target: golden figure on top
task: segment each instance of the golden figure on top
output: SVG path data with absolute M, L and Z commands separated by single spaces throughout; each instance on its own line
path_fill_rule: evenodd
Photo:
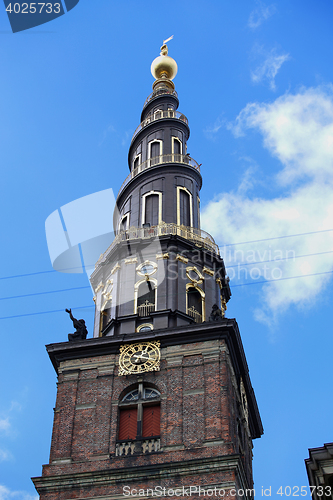
M 172 80 L 176 76 L 178 69 L 177 64 L 175 60 L 168 56 L 168 48 L 166 44 L 169 41 L 173 39 L 173 35 L 167 39 L 163 41 L 163 44 L 161 48 L 160 56 L 154 59 L 151 66 L 151 72 L 156 80 L 163 78 L 164 79 Z

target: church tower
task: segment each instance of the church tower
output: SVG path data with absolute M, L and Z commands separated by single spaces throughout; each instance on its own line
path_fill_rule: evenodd
M 48 345 L 47 350 L 59 379 L 49 464 L 43 466 L 42 476 L 32 478 L 41 500 L 148 498 L 185 498 L 189 496 L 236 498 L 251 498 L 253 485 L 252 464 L 252 440 L 261 436 L 263 430 L 236 320 L 224 317 L 231 294 L 224 264 L 213 238 L 200 228 L 200 192 L 202 181 L 200 166 L 186 151 L 190 132 L 187 117 L 178 110 L 179 101 L 173 80 L 177 72 L 177 64 L 169 55 L 165 42 L 160 55 L 152 62 L 153 91 L 144 103 L 140 123 L 133 135 L 128 154 L 129 173 L 118 193 L 114 215 L 115 239 L 96 264 L 90 280 L 95 293 L 95 316 L 93 338 L 74 337 L 71 341 Z

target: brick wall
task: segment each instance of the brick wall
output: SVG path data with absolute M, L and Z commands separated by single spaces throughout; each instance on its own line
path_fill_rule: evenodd
M 118 377 L 118 355 L 113 354 L 66 360 L 59 365 L 58 388 L 49 465 L 43 466 L 43 477 L 33 479 L 43 500 L 90 498 L 103 495 L 112 495 L 106 498 L 124 498 L 122 489 L 127 483 L 130 488 L 144 489 L 157 486 L 172 488 L 195 485 L 232 488 L 252 488 L 251 452 L 252 442 L 249 436 L 246 420 L 242 414 L 239 389 L 226 343 L 223 339 L 212 340 L 165 347 L 161 349 L 161 371 Z M 144 384 L 155 388 L 161 393 L 161 450 L 154 453 L 117 457 L 115 453 L 119 418 L 119 402 L 125 393 L 137 386 L 139 378 Z M 242 446 L 240 450 L 239 421 L 244 435 Z M 202 470 L 196 463 L 207 464 Z M 144 479 L 140 478 L 141 471 L 145 471 Z

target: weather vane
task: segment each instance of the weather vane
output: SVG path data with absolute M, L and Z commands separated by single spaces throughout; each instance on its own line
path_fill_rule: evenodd
M 166 56 L 168 55 L 168 48 L 166 44 L 169 41 L 173 39 L 173 34 L 172 36 L 168 38 L 165 40 L 163 40 L 163 45 L 162 45 L 160 54 Z
M 165 40 L 163 40 L 163 45 L 167 43 L 169 41 L 173 39 L 174 35 L 172 35 L 172 36 L 168 38 Z

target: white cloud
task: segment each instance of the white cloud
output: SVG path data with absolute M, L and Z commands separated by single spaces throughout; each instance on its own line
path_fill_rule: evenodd
M 324 87 L 304 89 L 295 95 L 287 94 L 280 97 L 270 104 L 249 103 L 239 114 L 232 129 L 235 135 L 242 135 L 248 129 L 252 128 L 260 131 L 263 136 L 265 147 L 281 162 L 284 167 L 279 175 L 279 180 L 284 186 L 294 181 L 309 178 L 315 178 L 325 180 L 332 177 L 333 157 L 333 85 Z
M 13 457 L 11 453 L 7 450 L 4 449 L 0 449 L 0 462 L 11 460 Z
M 5 486 L 0 484 L 0 500 L 10 500 L 14 499 L 23 500 L 38 500 L 39 496 L 36 494 L 32 495 L 22 491 L 14 491 L 9 489 Z
M 216 119 L 216 120 L 213 125 L 208 126 L 204 129 L 204 133 L 207 138 L 211 140 L 215 140 L 217 132 L 226 124 L 226 119 L 221 116 Z
M 11 426 L 10 422 L 9 421 L 9 417 L 2 419 L 0 419 L 0 432 L 8 432 Z
M 269 52 L 264 53 L 262 48 L 257 47 L 256 50 L 259 54 L 260 52 L 264 55 L 264 59 L 251 73 L 251 80 L 255 83 L 260 83 L 264 81 L 267 81 L 271 90 L 276 90 L 275 78 L 277 74 L 283 63 L 290 59 L 289 54 L 277 54 L 276 49 L 273 49 Z
M 249 17 L 248 24 L 248 25 L 251 29 L 255 29 L 259 27 L 259 26 L 276 12 L 276 8 L 273 4 L 266 6 L 263 2 L 257 1 L 257 6 L 251 13 Z
M 332 88 L 304 89 L 296 95 L 286 94 L 270 104 L 251 103 L 246 106 L 237 117 L 233 130 L 238 135 L 244 134 L 250 128 L 262 133 L 264 147 L 281 162 L 281 171 L 269 181 L 277 189 L 284 187 L 281 196 L 271 199 L 250 197 L 242 180 L 238 192 L 224 193 L 208 204 L 202 216 L 203 227 L 216 237 L 219 243 L 243 242 L 319 231 L 323 232 L 296 237 L 273 239 L 263 242 L 225 248 L 225 258 L 229 274 L 235 277 L 233 283 L 250 282 L 315 274 L 304 278 L 267 282 L 262 287 L 262 306 L 255 311 L 255 316 L 258 321 L 270 324 L 292 305 L 310 307 L 323 290 L 333 274 L 317 274 L 333 272 L 333 253 L 322 253 L 333 251 L 333 231 L 326 231 L 333 228 L 333 102 Z M 311 253 L 320 255 L 297 258 Z

